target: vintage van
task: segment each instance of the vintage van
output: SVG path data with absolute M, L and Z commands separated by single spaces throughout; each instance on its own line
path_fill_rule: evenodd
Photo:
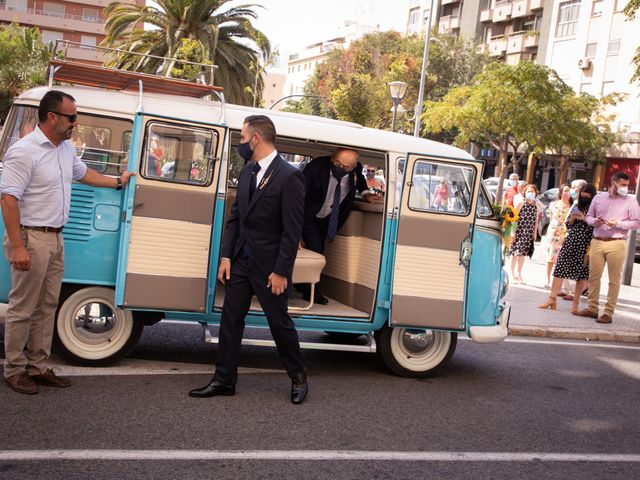
M 306 250 L 299 250 L 292 282 L 318 284 L 330 301 L 326 306 L 304 301 L 294 290 L 290 299 L 291 313 L 299 331 L 326 332 L 329 336 L 301 344 L 305 348 L 378 352 L 391 371 L 402 376 L 423 376 L 435 373 L 455 352 L 458 333 L 484 344 L 505 339 L 511 306 L 504 300 L 508 281 L 502 265 L 500 223 L 493 215 L 488 195 L 482 184 L 483 163 L 460 149 L 420 138 L 366 128 L 356 124 L 296 114 L 226 104 L 218 88 L 53 59 L 49 87 L 31 89 L 17 97 L 7 119 L 0 143 L 0 159 L 14 141 L 35 128 L 38 102 L 55 80 L 64 84 L 54 87 L 72 95 L 77 101 L 79 117 L 73 140 L 79 156 L 92 168 L 109 175 L 119 175 L 124 168 L 138 173 L 122 192 L 73 184 L 70 218 L 63 231 L 65 242 L 65 272 L 55 327 L 55 345 L 68 360 L 87 365 L 107 365 L 128 354 L 136 344 L 144 327 L 168 319 L 196 322 L 205 327 L 205 340 L 216 344 L 215 327 L 219 322 L 224 288 L 216 279 L 222 234 L 236 191 L 236 181 L 243 163 L 236 151 L 243 119 L 250 114 L 268 114 L 278 129 L 277 150 L 298 166 L 343 146 L 359 150 L 361 163 L 384 170 L 387 192 L 380 203 L 359 202 L 323 256 Z M 10 268 L 3 255 L 0 265 L 0 302 L 7 302 L 10 289 Z M 247 327 L 268 327 L 259 304 L 256 300 L 247 318 Z M 448 198 L 433 206 L 434 187 L 444 178 L 448 187 Z M 269 345 L 267 340 L 244 338 L 244 344 Z M 358 342 L 344 342 L 348 336 L 362 336 Z M 216 94 L 217 100 L 199 98 Z

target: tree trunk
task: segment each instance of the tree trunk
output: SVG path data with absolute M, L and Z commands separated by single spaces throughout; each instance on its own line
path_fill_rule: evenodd
M 526 175 L 526 180 L 528 184 L 532 184 L 534 181 L 534 175 L 537 157 L 536 157 L 535 153 L 531 152 L 529 156 L 528 161 Z
M 568 160 L 565 156 L 561 156 L 560 159 L 560 171 L 559 180 L 560 181 L 556 182 L 558 187 L 560 187 L 565 184 L 566 184 L 568 176 Z
M 506 162 L 507 158 L 508 150 L 508 139 L 505 137 L 500 143 L 499 157 L 497 171 L 497 176 L 499 176 L 499 180 L 496 193 L 496 203 L 500 203 L 502 198 L 503 184 L 507 174 Z

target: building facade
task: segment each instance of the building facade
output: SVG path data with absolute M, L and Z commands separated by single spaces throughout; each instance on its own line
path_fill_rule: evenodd
M 307 81 L 311 76 L 315 70 L 316 66 L 324 62 L 332 51 L 337 48 L 347 48 L 351 42 L 360 38 L 365 34 L 374 32 L 379 30 L 378 26 L 363 25 L 348 20 L 339 30 L 335 36 L 308 46 L 304 50 L 288 55 L 287 76 L 283 94 L 286 95 L 300 95 L 304 93 L 304 88 Z
M 0 24 L 15 22 L 21 25 L 31 27 L 37 27 L 41 30 L 43 42 L 47 43 L 64 40 L 84 45 L 69 45 L 66 54 L 66 58 L 93 64 L 101 64 L 104 59 L 101 53 L 90 47 L 98 45 L 105 39 L 105 25 L 104 8 L 112 1 L 108 0 L 0 0 Z M 123 3 L 145 4 L 145 0 L 119 0 Z

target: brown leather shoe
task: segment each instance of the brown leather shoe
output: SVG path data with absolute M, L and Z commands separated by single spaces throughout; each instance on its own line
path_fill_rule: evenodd
M 598 319 L 598 313 L 593 311 L 588 308 L 585 308 L 585 309 L 578 311 L 575 315 L 582 317 L 586 317 L 591 318 Z
M 602 314 L 604 315 L 599 316 L 596 321 L 597 323 L 606 324 L 611 324 L 612 322 L 612 316 L 607 314 Z
M 41 385 L 56 387 L 67 387 L 71 386 L 71 382 L 68 378 L 57 376 L 52 369 L 47 369 L 44 371 L 37 375 L 31 375 L 31 377 L 36 384 Z
M 19 393 L 26 394 L 38 394 L 38 387 L 32 379 L 25 371 L 21 373 L 12 375 L 12 376 L 5 378 L 5 381 L 10 388 L 15 391 Z

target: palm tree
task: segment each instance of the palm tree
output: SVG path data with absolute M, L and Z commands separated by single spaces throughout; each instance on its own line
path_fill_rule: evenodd
M 258 17 L 254 9 L 257 5 L 247 4 L 231 7 L 227 5 L 231 0 L 157 0 L 157 6 L 141 6 L 116 2 L 105 7 L 106 23 L 106 37 L 102 45 L 121 49 L 133 53 L 166 57 L 171 61 L 120 53 L 113 55 L 105 62 L 106 66 L 164 75 L 168 77 L 193 78 L 194 74 L 180 59 L 218 66 L 214 73 L 208 68 L 196 75 L 203 83 L 214 84 L 225 87 L 225 96 L 233 103 L 250 104 L 252 99 L 251 88 L 255 81 L 255 74 L 250 67 L 261 58 L 269 58 L 270 45 L 264 34 L 254 28 L 251 21 Z M 148 24 L 156 28 L 144 31 L 138 27 L 143 24 Z

